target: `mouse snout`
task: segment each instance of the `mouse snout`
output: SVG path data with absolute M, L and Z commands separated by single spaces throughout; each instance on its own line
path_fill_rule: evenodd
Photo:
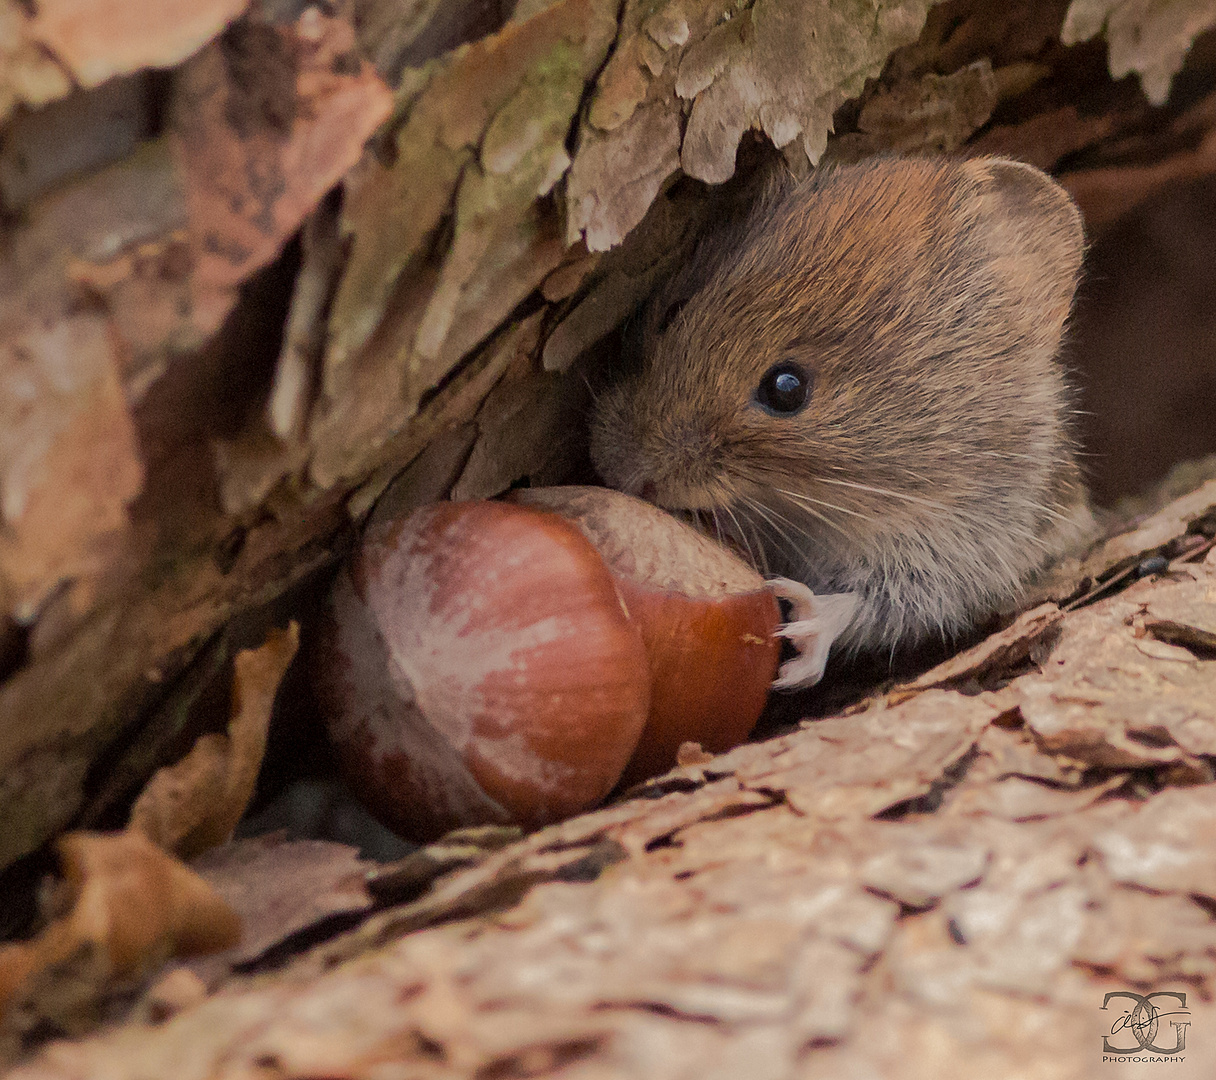
M 719 482 L 717 464 L 720 457 L 720 445 L 714 433 L 696 421 L 682 423 L 672 416 L 668 423 L 658 425 L 637 442 L 632 455 L 634 468 L 634 492 L 646 500 L 661 506 L 682 509 L 697 509 L 716 503 L 715 490 Z
M 721 440 L 713 424 L 691 409 L 672 404 L 668 396 L 661 405 L 648 386 L 635 384 L 606 395 L 599 403 L 592 421 L 591 458 L 604 481 L 610 486 L 669 509 L 699 509 L 717 505 L 721 498 Z

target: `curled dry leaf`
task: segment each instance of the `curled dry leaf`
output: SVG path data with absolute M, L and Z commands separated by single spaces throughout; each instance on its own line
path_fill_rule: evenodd
M 134 830 L 117 834 L 67 833 L 57 841 L 63 879 L 50 903 L 61 913 L 34 940 L 0 947 L 0 1032 L 12 1038 L 44 1021 L 71 1032 L 94 1022 L 98 1007 L 109 992 L 129 987 L 173 956 L 212 952 L 234 945 L 240 936 L 240 920 L 198 875 Z
M 280 681 L 295 654 L 299 638 L 299 625 L 293 621 L 286 631 L 272 630 L 261 648 L 239 651 L 234 659 L 232 714 L 227 733 L 203 735 L 183 760 L 159 770 L 147 784 L 131 810 L 129 828 L 142 833 L 159 846 L 189 857 L 228 841 L 249 803 L 261 765 L 271 712 Z

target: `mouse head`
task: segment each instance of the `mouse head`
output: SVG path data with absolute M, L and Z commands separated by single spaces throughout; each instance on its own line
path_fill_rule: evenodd
M 765 197 L 744 225 L 705 240 L 690 263 L 652 303 L 644 319 L 642 372 L 600 398 L 593 421 L 592 457 L 606 482 L 667 507 L 741 515 L 762 531 L 796 519 L 798 531 L 827 544 L 857 544 L 892 531 L 909 530 L 945 506 L 959 512 L 985 501 L 996 510 L 1045 487 L 1067 441 L 1067 392 L 1056 359 L 1084 252 L 1080 217 L 1065 191 L 1034 167 L 994 158 L 963 161 L 885 160 L 818 171 L 806 182 L 785 184 Z

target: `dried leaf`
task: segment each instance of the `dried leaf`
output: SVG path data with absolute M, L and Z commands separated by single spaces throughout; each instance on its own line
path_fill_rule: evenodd
M 1120 79 L 1132 72 L 1138 73 L 1145 95 L 1151 104 L 1159 106 L 1167 102 L 1173 77 L 1181 68 L 1194 39 L 1216 24 L 1216 10 L 1204 0 L 1072 0 L 1060 36 L 1063 45 L 1072 45 L 1103 33 L 1109 45 L 1108 65 L 1113 78 Z
M 373 903 L 365 882 L 370 865 L 359 858 L 357 850 L 344 844 L 312 840 L 286 840 L 281 833 L 225 844 L 205 853 L 190 866 L 240 918 L 243 933 L 238 947 L 196 963 L 195 970 L 215 972 L 252 959 L 288 937 L 333 915 L 367 910 Z
M 211 952 L 231 946 L 240 936 L 240 920 L 199 876 L 135 831 L 113 834 L 67 833 L 56 842 L 64 877 L 53 903 L 62 911 L 35 939 L 0 950 L 0 1009 L 4 1009 L 2 1033 L 12 1039 L 46 1021 L 71 1033 L 95 1024 L 99 1007 L 110 993 L 130 987 L 172 956 Z
M 261 648 L 239 651 L 234 658 L 232 713 L 227 735 L 211 734 L 200 737 L 186 758 L 155 773 L 131 809 L 129 828 L 140 832 L 162 847 L 189 857 L 226 842 L 231 836 L 252 795 L 263 756 L 271 711 L 281 678 L 294 656 L 299 642 L 299 624 L 292 622 L 287 631 L 272 630 Z

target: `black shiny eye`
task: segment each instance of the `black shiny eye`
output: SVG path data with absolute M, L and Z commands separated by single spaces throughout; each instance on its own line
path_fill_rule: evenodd
M 809 399 L 811 387 L 811 377 L 808 371 L 797 363 L 785 361 L 770 368 L 762 378 L 756 392 L 756 400 L 765 410 L 774 415 L 792 415 L 801 410 Z

